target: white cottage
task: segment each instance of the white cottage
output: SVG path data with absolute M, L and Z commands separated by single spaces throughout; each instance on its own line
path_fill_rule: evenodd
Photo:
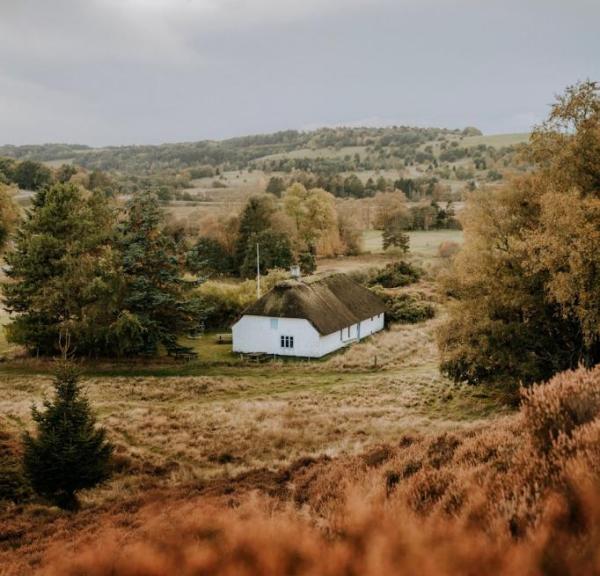
M 317 276 L 281 282 L 246 310 L 241 318 L 232 326 L 233 351 L 239 353 L 262 353 L 275 355 L 319 358 L 383 329 L 385 308 L 383 301 L 370 291 L 341 273 L 325 276 Z

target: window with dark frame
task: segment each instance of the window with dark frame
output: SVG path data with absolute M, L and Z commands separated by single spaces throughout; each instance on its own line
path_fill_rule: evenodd
M 292 349 L 294 348 L 294 337 L 292 336 L 282 336 L 284 335 L 280 336 L 280 344 L 281 348 L 285 348 Z

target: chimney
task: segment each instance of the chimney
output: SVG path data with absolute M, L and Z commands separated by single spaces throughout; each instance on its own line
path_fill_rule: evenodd
M 301 275 L 300 272 L 300 268 L 298 265 L 294 265 L 290 267 L 290 271 L 291 277 L 295 279 L 299 279 Z

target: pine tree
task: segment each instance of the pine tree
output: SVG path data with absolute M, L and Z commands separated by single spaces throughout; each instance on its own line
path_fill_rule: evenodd
M 386 219 L 382 235 L 384 249 L 393 246 L 400 249 L 404 253 L 408 252 L 409 248 L 409 237 L 404 231 L 404 220 L 399 217 L 394 217 Z
M 164 214 L 156 197 L 151 194 L 142 194 L 135 197 L 129 204 L 126 218 L 120 228 L 120 244 L 125 291 L 121 314 L 117 325 L 119 334 L 129 334 L 128 340 L 119 345 L 119 352 L 126 355 L 141 354 L 155 354 L 161 344 L 169 351 L 184 350 L 177 344 L 178 336 L 196 329 L 202 318 L 202 304 L 199 299 L 187 297 L 192 283 L 184 281 L 176 243 L 172 237 L 164 233 Z
M 37 425 L 37 433 L 35 437 L 26 432 L 24 439 L 24 469 L 27 477 L 36 492 L 64 509 L 76 509 L 78 505 L 76 493 L 80 490 L 93 487 L 105 480 L 109 477 L 111 455 L 113 448 L 106 439 L 104 428 L 96 428 L 96 421 L 88 402 L 79 385 L 79 374 L 76 367 L 63 360 L 57 367 L 54 384 L 55 394 L 53 401 L 44 401 L 45 411 L 39 411 L 35 406 L 32 410 L 32 416 Z
M 114 213 L 102 195 L 85 193 L 72 184 L 56 184 L 37 193 L 25 218 L 17 228 L 13 249 L 6 255 L 7 273 L 11 281 L 2 285 L 5 308 L 13 314 L 13 320 L 7 328 L 9 340 L 42 354 L 57 353 L 56 344 L 61 330 L 69 329 L 78 354 L 101 350 L 105 344 L 108 327 L 116 316 L 120 277 L 115 268 L 115 256 L 111 246 L 114 220 Z
M 236 265 L 239 270 L 242 267 L 245 261 L 250 239 L 254 236 L 266 230 L 271 228 L 271 220 L 275 209 L 272 198 L 273 197 L 267 196 L 260 197 L 256 196 L 249 199 L 241 215 L 238 236 L 236 246 Z

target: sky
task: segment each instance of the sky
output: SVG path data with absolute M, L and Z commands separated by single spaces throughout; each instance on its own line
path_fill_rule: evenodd
M 579 80 L 600 80 L 600 0 L 0 0 L 0 144 L 80 143 L 97 146 L 192 141 L 324 126 L 401 125 L 459 128 L 475 125 L 486 133 L 525 132 L 544 118 L 555 95 Z

